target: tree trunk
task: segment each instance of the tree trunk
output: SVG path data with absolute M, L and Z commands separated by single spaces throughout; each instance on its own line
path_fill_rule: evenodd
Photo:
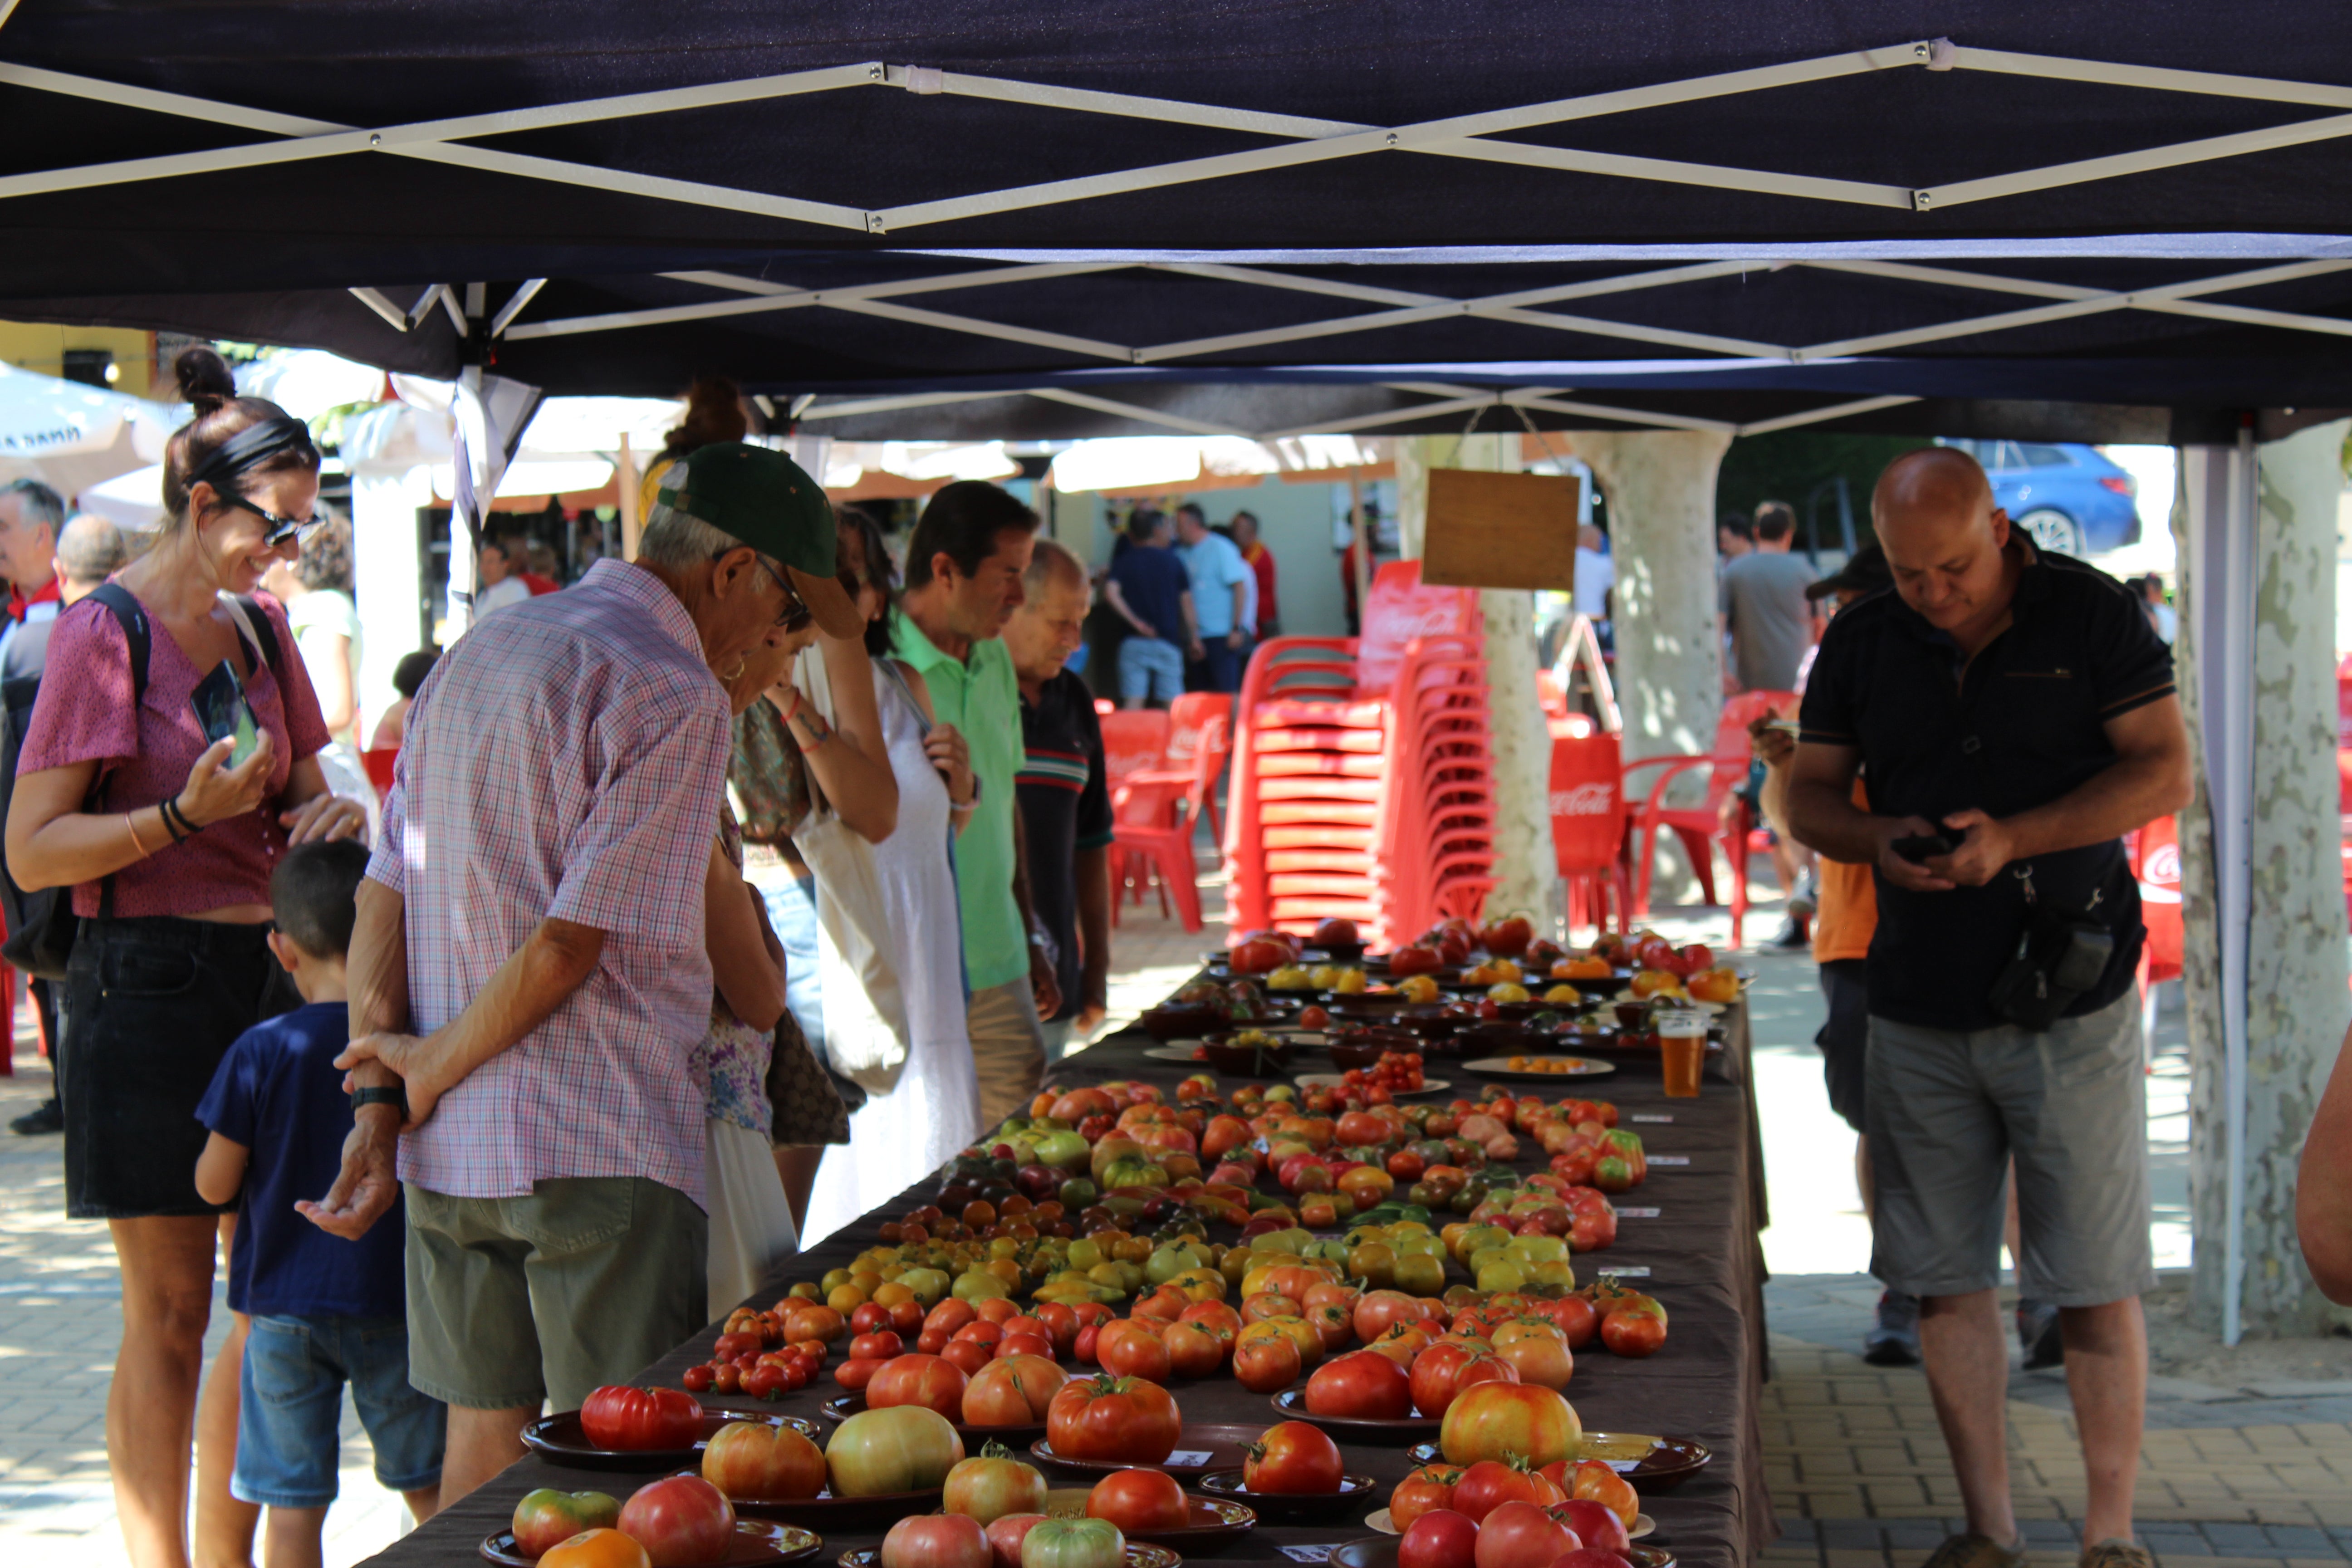
M 1664 754 L 1710 752 L 1722 704 L 1722 650 L 1718 631 L 1714 508 L 1718 467 L 1731 437 L 1714 432 L 1576 433 L 1565 437 L 1571 450 L 1593 468 L 1606 500 L 1616 569 L 1613 617 L 1616 691 L 1625 717 L 1622 748 L 1625 762 Z M 1695 805 L 1706 780 L 1694 770 L 1678 781 L 1672 798 Z M 1638 802 L 1654 784 L 1657 769 L 1634 775 L 1632 801 Z M 1666 856 L 1678 868 L 1685 863 L 1677 837 L 1664 833 Z
M 1558 875 L 1549 811 L 1550 735 L 1536 693 L 1533 595 L 1529 591 L 1485 589 L 1479 595 L 1485 625 L 1495 805 L 1495 889 L 1486 900 L 1489 912 L 1527 911 L 1545 933 L 1564 915 L 1564 888 Z M 1428 469 L 1433 467 L 1517 472 L 1520 438 L 1511 435 L 1412 437 L 1397 442 L 1401 547 L 1407 559 L 1424 553 Z
M 2253 752 L 2247 980 L 2242 1326 L 2255 1337 L 2314 1334 L 2342 1316 L 2319 1296 L 2303 1265 L 2294 1226 L 2294 1184 L 2301 1146 L 2347 1024 L 2347 965 L 2333 690 L 2336 534 L 2347 423 L 2338 421 L 2261 447 L 2253 538 L 2241 545 L 2254 551 Z M 2183 818 L 2183 885 L 2192 1079 L 2190 1161 L 2195 1306 L 2209 1326 L 2219 1325 L 2229 1288 L 2224 1250 L 2231 1201 L 2228 1090 L 2213 837 L 2203 745 L 2198 746 L 2198 799 Z M 2182 637 L 2175 656 L 2196 735 L 2210 720 L 2195 690 L 2198 651 L 2190 636 L 2194 571 L 2183 573 Z

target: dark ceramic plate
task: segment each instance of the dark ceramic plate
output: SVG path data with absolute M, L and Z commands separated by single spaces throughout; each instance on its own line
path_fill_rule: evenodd
M 1335 1568 L 1398 1568 L 1400 1537 L 1385 1535 L 1344 1543 L 1331 1549 L 1327 1561 Z M 1634 1568 L 1674 1568 L 1675 1558 L 1665 1549 L 1636 1544 L 1618 1551 Z
M 903 1516 L 937 1511 L 944 1490 L 940 1486 L 915 1491 L 849 1498 L 835 1497 L 828 1488 L 814 1499 L 730 1499 L 737 1511 L 810 1526 L 846 1529 L 891 1522 Z
M 958 1421 L 951 1422 L 964 1443 L 968 1455 L 977 1456 L 983 1442 L 995 1441 L 1014 1448 L 1045 1436 L 1045 1422 L 1038 1421 L 1006 1426 L 980 1426 Z M 820 1413 L 828 1422 L 838 1423 L 867 1409 L 865 1394 L 861 1391 L 825 1401 L 820 1405 Z
M 821 1447 L 824 1439 L 824 1429 L 804 1418 L 746 1409 L 705 1407 L 702 1436 L 688 1448 L 616 1450 L 596 1448 L 588 1443 L 581 1426 L 579 1410 L 558 1413 L 530 1424 L 520 1434 L 525 1446 L 551 1464 L 578 1469 L 617 1471 L 649 1471 L 698 1464 L 702 1447 L 724 1426 L 736 1421 L 794 1428 Z
M 1674 1489 L 1711 1462 L 1712 1451 L 1694 1439 L 1588 1431 L 1583 1434 L 1581 1458 L 1597 1458 L 1610 1463 L 1638 1492 L 1661 1493 Z M 1406 1457 L 1416 1465 L 1440 1462 L 1442 1456 L 1437 1444 L 1424 1443 L 1409 1449 Z
M 1435 1434 L 1442 1425 L 1442 1418 L 1414 1415 L 1392 1419 L 1348 1417 L 1316 1415 L 1307 1409 L 1304 1389 L 1290 1389 L 1271 1396 L 1271 1404 L 1283 1418 L 1303 1421 L 1325 1430 L 1337 1440 L 1380 1444 L 1404 1443 Z
M 1234 1542 L 1255 1528 L 1258 1518 L 1256 1510 L 1243 1502 L 1213 1498 L 1193 1497 L 1186 1499 L 1190 1507 L 1189 1523 L 1181 1531 L 1127 1532 L 1129 1542 L 1140 1542 L 1176 1551 L 1213 1552 Z M 1091 1489 L 1080 1488 L 1048 1490 L 1046 1512 L 1049 1517 L 1084 1517 Z
M 1339 1491 L 1328 1494 L 1289 1494 L 1252 1492 L 1244 1489 L 1242 1470 L 1211 1472 L 1192 1483 L 1195 1489 L 1212 1497 L 1244 1502 L 1270 1524 L 1311 1524 L 1335 1520 L 1351 1512 L 1381 1491 L 1381 1484 L 1373 1478 L 1361 1475 L 1343 1475 Z
M 1126 1568 L 1180 1568 L 1182 1560 L 1177 1552 L 1162 1547 L 1130 1541 L 1127 1546 Z M 837 1559 L 838 1568 L 878 1568 L 880 1555 L 878 1548 L 865 1548 L 844 1552 Z M 1635 1568 L 1645 1568 L 1638 1563 Z
M 811 1531 L 766 1520 L 738 1518 L 734 1542 L 729 1554 L 717 1560 L 716 1568 L 764 1568 L 768 1565 L 798 1563 L 814 1555 L 824 1548 L 822 1538 Z M 500 1530 L 483 1539 L 478 1552 L 487 1561 L 505 1568 L 532 1568 L 539 1559 L 519 1553 L 511 1530 Z
M 1260 1441 L 1266 1427 L 1261 1425 L 1186 1423 L 1169 1458 L 1155 1466 L 1184 1481 L 1213 1470 L 1238 1470 L 1245 1461 L 1244 1445 Z M 1028 1450 L 1037 1460 L 1061 1470 L 1095 1475 L 1136 1468 L 1132 1462 L 1071 1458 L 1054 1454 L 1048 1440 L 1040 1438 Z

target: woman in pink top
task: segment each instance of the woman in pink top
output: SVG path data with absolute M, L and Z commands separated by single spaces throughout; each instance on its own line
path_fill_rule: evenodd
M 249 1562 L 257 1509 L 230 1497 L 244 1329 L 244 1280 L 232 1269 L 228 1303 L 239 1315 L 198 1410 L 199 1376 L 218 1247 L 229 1246 L 236 1219 L 196 1194 L 193 1171 L 205 1137 L 194 1111 L 221 1057 L 246 1028 L 299 1002 L 265 948 L 270 871 L 290 843 L 358 832 L 363 807 L 329 795 L 314 755 L 328 735 L 282 608 L 253 590 L 272 563 L 293 559 L 316 511 L 320 457 L 304 426 L 265 400 L 236 397 L 226 364 L 208 349 L 189 349 L 174 368 L 195 417 L 171 438 L 163 489 L 171 520 L 159 543 L 112 579 L 134 599 L 148 647 L 143 690 L 134 692 L 131 639 L 113 608 L 93 595 L 58 617 L 45 680 L 22 750 L 5 833 L 9 870 L 25 889 L 71 886 L 79 925 L 66 979 L 60 1095 L 65 1112 L 68 1215 L 108 1219 L 121 1266 L 124 1330 L 108 1405 L 107 1440 L 119 1516 L 136 1568 L 184 1568 L 191 1430 L 197 1440 L 197 1555 L 210 1562 Z M 190 696 L 225 661 L 237 674 L 260 735 L 250 758 L 230 768 L 231 739 L 207 744 Z

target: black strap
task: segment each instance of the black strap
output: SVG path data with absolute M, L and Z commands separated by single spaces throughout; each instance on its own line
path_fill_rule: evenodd
M 148 677 L 151 634 L 146 613 L 135 596 L 117 583 L 104 582 L 88 595 L 110 610 L 121 628 L 127 643 L 134 707 L 142 698 Z

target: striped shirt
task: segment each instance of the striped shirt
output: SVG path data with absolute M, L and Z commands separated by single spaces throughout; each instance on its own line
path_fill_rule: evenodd
M 704 1203 L 704 1094 L 690 1074 L 691 1050 L 708 1027 L 713 993 L 702 915 L 709 847 L 716 835 L 730 735 L 727 699 L 705 663 L 695 623 L 663 583 L 640 568 L 606 559 L 568 592 L 530 599 L 480 623 L 437 662 L 413 706 L 369 877 L 404 895 L 412 1030 L 423 1035 L 455 1019 L 545 917 L 597 928 L 606 936 L 597 971 L 541 1025 L 443 1097 L 425 1127 L 402 1137 L 400 1176 L 448 1196 L 527 1195 L 541 1179 L 645 1175 Z

